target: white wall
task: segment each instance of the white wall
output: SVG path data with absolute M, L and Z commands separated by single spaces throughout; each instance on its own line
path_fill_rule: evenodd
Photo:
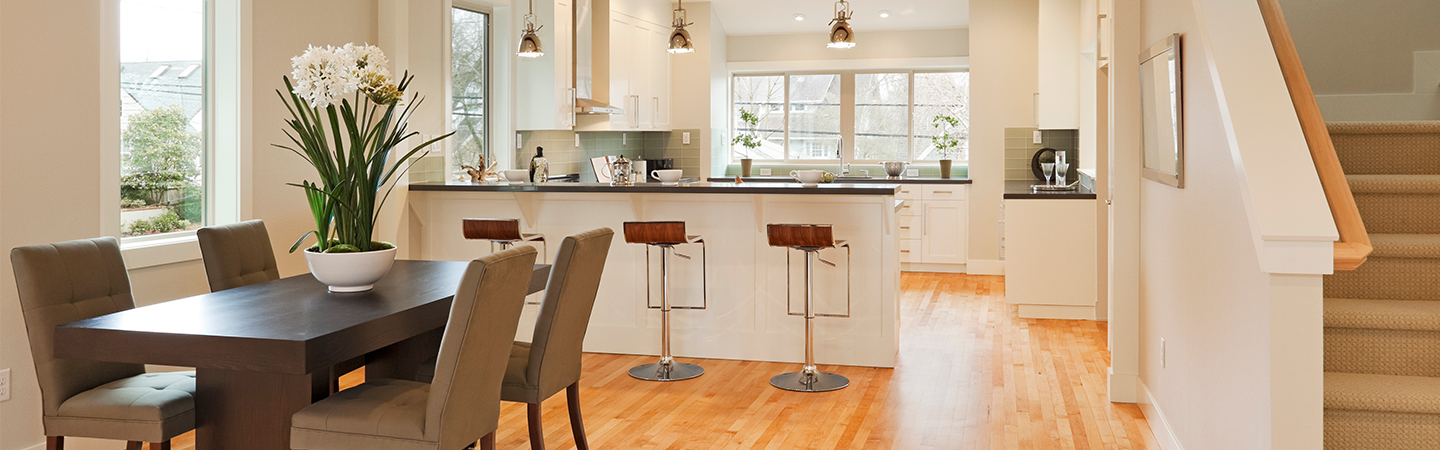
M 1328 121 L 1387 120 L 1440 120 L 1440 53 L 1416 56 L 1416 52 L 1440 52 L 1440 27 L 1435 26 L 1435 19 L 1440 16 L 1440 3 L 1432 0 L 1392 0 L 1384 2 L 1359 2 L 1344 0 L 1281 0 L 1281 6 L 1323 113 Z
M 723 25 L 709 2 L 693 2 L 685 4 L 689 20 L 694 24 L 687 28 L 691 35 L 695 51 L 691 53 L 670 55 L 671 71 L 671 125 L 674 130 L 699 130 L 699 136 L 692 136 L 692 143 L 699 145 L 698 154 L 701 160 L 700 173 L 714 175 L 716 170 L 723 171 L 723 165 L 711 164 L 717 158 L 712 154 L 719 151 L 723 157 L 726 138 L 725 115 L 728 72 L 725 63 L 727 44 Z
M 861 27 L 856 34 L 857 47 L 843 50 L 826 48 L 827 37 L 823 30 L 816 33 L 802 34 L 757 35 L 729 36 L 728 62 L 852 60 L 913 58 L 959 57 L 969 56 L 969 29 L 897 31 L 865 31 Z
M 115 199 L 102 198 L 100 154 L 117 151 L 105 144 L 117 118 L 102 108 L 104 76 L 115 68 L 101 64 L 103 46 L 113 46 L 114 14 L 102 14 L 102 6 L 113 1 L 47 2 L 0 0 L 0 78 L 7 82 L 0 86 L 0 120 L 6 132 L 0 135 L 0 222 L 4 228 L 0 249 L 19 246 L 99 236 L 118 218 L 106 216 L 104 206 Z M 255 102 L 250 120 L 255 131 L 252 151 L 254 164 L 253 196 L 265 200 L 254 202 L 253 217 L 266 220 L 276 249 L 286 249 L 310 224 L 303 196 L 294 188 L 283 185 L 310 176 L 308 167 L 291 153 L 268 146 L 285 140 L 282 130 L 285 108 L 271 94 L 280 84 L 280 76 L 289 73 L 289 58 L 303 51 L 307 45 L 342 44 L 348 42 L 377 42 L 375 2 L 254 0 L 252 40 Z M 26 450 L 43 443 L 38 389 L 8 257 L 0 265 L 0 368 L 12 368 L 12 400 L 0 404 L 0 450 Z M 203 269 L 198 260 L 131 271 L 136 301 L 141 305 L 206 292 Z M 292 275 L 306 270 L 300 255 L 277 254 L 283 275 Z M 118 448 L 115 442 L 77 441 L 71 448 Z
M 1128 58 L 1126 48 L 1147 46 L 1175 32 L 1183 35 L 1185 187 L 1180 189 L 1147 180 L 1140 181 L 1139 236 L 1140 399 L 1159 441 L 1192 449 L 1320 448 L 1323 417 L 1321 274 L 1329 272 L 1334 229 L 1255 2 L 1248 0 L 1143 0 L 1117 2 L 1116 20 L 1139 20 L 1138 38 L 1117 43 L 1117 63 Z M 1279 253 L 1273 240 L 1284 235 L 1298 239 L 1287 244 L 1317 250 L 1303 255 Z M 1117 103 L 1117 119 L 1137 120 L 1137 104 Z M 1282 194 L 1295 209 L 1282 217 L 1274 213 Z M 1112 73 L 1119 78 L 1135 72 L 1117 65 Z M 1133 96 L 1134 84 L 1115 85 Z M 1133 156 L 1133 148 L 1117 147 L 1116 152 Z
M 1038 2 L 1034 0 L 970 0 L 971 25 L 969 32 L 971 42 L 969 48 L 971 84 L 970 173 L 973 183 L 970 189 L 969 232 L 969 268 L 972 273 L 1003 274 L 1003 265 L 999 261 L 999 222 L 1004 180 L 1004 128 L 1034 126 L 1032 102 L 1038 83 Z

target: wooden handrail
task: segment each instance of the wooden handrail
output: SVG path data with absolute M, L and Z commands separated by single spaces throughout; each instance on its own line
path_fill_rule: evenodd
M 1354 270 L 1367 259 L 1372 250 L 1371 243 L 1333 144 L 1280 7 L 1278 0 L 1258 0 L 1260 9 L 1313 160 L 1341 239 L 1335 243 L 1334 269 L 1338 271 Z

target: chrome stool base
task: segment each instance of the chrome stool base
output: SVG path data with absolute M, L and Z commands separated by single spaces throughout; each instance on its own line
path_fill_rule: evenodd
M 639 380 L 664 382 L 673 381 L 681 381 L 696 378 L 704 374 L 704 369 L 698 365 L 674 362 L 669 365 L 659 362 L 634 367 L 629 370 L 629 375 Z
M 846 377 L 836 374 L 821 372 L 808 373 L 802 372 L 793 372 L 778 375 L 771 378 L 770 384 L 777 388 L 790 391 L 803 392 L 825 392 L 843 389 L 849 385 L 849 381 Z

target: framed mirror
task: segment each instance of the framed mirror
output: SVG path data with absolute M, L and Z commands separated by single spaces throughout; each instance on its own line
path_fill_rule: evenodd
M 1181 52 L 1181 35 L 1174 34 L 1153 45 L 1142 54 L 1140 67 L 1142 115 L 1143 174 L 1145 178 L 1182 189 L 1184 184 L 1183 94 Z

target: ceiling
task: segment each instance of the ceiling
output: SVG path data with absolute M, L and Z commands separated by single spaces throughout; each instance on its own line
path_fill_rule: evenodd
M 827 33 L 829 23 L 834 16 L 835 0 L 710 0 L 729 35 L 769 35 L 774 34 Z M 859 33 L 865 30 L 911 30 L 969 28 L 968 7 L 969 0 L 849 0 L 854 14 L 851 24 Z M 890 12 L 890 18 L 881 18 L 879 14 L 883 9 Z M 798 13 L 806 15 L 805 21 L 798 21 L 793 17 Z

